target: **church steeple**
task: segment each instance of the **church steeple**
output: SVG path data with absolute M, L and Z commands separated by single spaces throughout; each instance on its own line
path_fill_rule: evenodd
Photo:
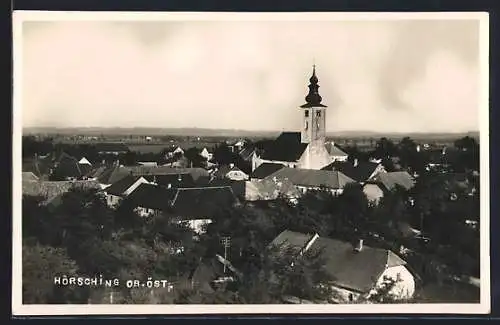
M 310 83 L 308 87 L 309 88 L 309 92 L 305 98 L 306 102 L 307 103 L 301 106 L 302 108 L 321 107 L 326 107 L 325 105 L 321 104 L 322 98 L 319 93 L 319 90 L 318 79 L 316 75 L 316 65 L 313 65 L 313 70 L 312 75 L 309 80 Z

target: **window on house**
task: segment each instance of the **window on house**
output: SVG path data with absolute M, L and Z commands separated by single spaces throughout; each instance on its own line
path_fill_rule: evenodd
M 309 117 L 309 110 L 305 110 L 305 116 L 306 118 Z
M 321 111 L 317 111 L 316 114 L 317 117 L 320 117 L 321 115 Z

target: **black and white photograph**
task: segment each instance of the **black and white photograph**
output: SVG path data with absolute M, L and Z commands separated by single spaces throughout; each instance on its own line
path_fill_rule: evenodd
M 344 13 L 60 12 L 14 11 L 13 16 L 14 89 L 13 128 L 13 315 L 160 314 L 458 313 L 482 314 L 490 311 L 488 116 L 488 14 L 479 12 L 445 13 Z

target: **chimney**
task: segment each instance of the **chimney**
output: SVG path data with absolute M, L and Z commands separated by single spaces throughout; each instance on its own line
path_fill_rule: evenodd
M 354 167 L 357 167 L 358 165 L 358 161 L 359 163 L 358 158 L 355 158 L 353 164 Z
M 362 251 L 363 247 L 363 239 L 359 239 L 357 244 L 354 248 L 355 253 L 356 252 L 358 252 Z

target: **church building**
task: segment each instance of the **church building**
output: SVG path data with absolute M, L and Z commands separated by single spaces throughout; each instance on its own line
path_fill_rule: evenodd
M 310 78 L 309 92 L 305 98 L 306 103 L 300 106 L 303 123 L 300 132 L 283 132 L 260 155 L 254 155 L 252 162 L 252 170 L 254 170 L 264 163 L 280 164 L 292 168 L 308 169 L 319 170 L 335 161 L 346 161 L 348 156 L 347 154 L 337 147 L 326 143 L 326 105 L 322 104 L 322 98 L 319 93 L 318 79 L 316 75 L 316 69 L 314 65 L 312 75 Z

